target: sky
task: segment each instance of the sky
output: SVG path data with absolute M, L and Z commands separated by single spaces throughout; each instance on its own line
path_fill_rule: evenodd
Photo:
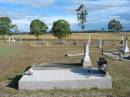
M 108 22 L 112 19 L 116 19 L 120 21 L 123 24 L 124 30 L 130 30 L 130 0 L 0 0 L 0 17 L 5 16 L 7 16 L 11 18 L 13 24 L 16 24 L 18 27 L 20 32 L 29 32 L 30 30 L 29 31 L 31 21 L 35 19 L 39 19 L 47 24 L 50 30 L 52 28 L 53 22 L 58 20 L 59 19 L 63 19 L 69 22 L 72 30 L 76 31 L 77 30 L 81 31 L 79 24 L 79 23 L 77 20 L 75 8 L 76 9 L 81 5 L 79 4 L 84 4 L 86 8 L 88 13 L 87 17 L 86 28 L 88 30 L 93 30 L 98 29 L 99 31 L 102 27 L 103 28 L 107 29 Z

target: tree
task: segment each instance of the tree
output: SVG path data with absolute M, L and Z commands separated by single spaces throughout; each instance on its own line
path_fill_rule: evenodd
M 38 20 L 34 20 L 31 22 L 30 29 L 31 34 L 34 34 L 37 38 L 39 41 L 39 35 L 43 34 L 44 33 L 45 33 L 48 28 L 48 26 L 43 22 L 37 19 Z
M 59 39 L 63 39 L 64 38 L 71 33 L 70 28 L 70 26 L 68 22 L 64 20 L 61 19 L 53 23 L 52 32 L 53 35 Z
M 103 28 L 101 28 L 101 32 L 104 32 L 106 30 Z
M 82 29 L 84 30 L 85 29 L 86 15 L 88 14 L 86 9 L 84 5 L 82 4 L 81 4 L 78 9 L 76 9 L 78 21 L 80 22 L 81 28 Z
M 0 36 L 1 34 L 4 40 L 4 35 L 8 35 L 10 33 L 11 25 L 11 19 L 8 17 L 1 17 L 0 20 Z
M 13 33 L 18 33 L 19 29 L 18 31 L 18 26 L 15 24 L 11 24 L 11 33 L 8 34 L 11 35 Z
M 114 32 L 118 31 L 116 32 L 122 31 L 123 27 L 121 23 L 119 23 L 121 22 L 115 19 L 113 19 L 109 21 L 111 22 L 108 23 L 108 30 L 111 31 L 116 31 Z

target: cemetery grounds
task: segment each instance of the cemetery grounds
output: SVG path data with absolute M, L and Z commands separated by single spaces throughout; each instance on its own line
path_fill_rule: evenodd
M 18 42 L 14 43 L 9 43 L 2 40 L 0 40 L 0 97 L 130 97 L 130 62 L 124 62 L 116 60 L 111 59 L 107 59 L 108 61 L 108 71 L 111 76 L 112 76 L 113 80 L 113 88 L 111 89 L 103 89 L 99 90 L 95 88 L 91 89 L 78 89 L 70 90 L 68 89 L 64 90 L 60 89 L 46 90 L 26 91 L 24 91 L 18 90 L 18 80 L 20 79 L 21 75 L 27 67 L 33 64 L 50 63 L 61 63 L 61 64 L 65 63 L 78 65 L 81 61 L 81 56 L 73 57 L 67 57 L 64 55 L 68 52 L 72 52 L 77 53 L 83 52 L 83 46 L 79 45 L 60 45 L 40 46 L 29 46 L 32 41 L 28 41 L 21 43 Z M 119 40 L 123 36 L 127 36 L 129 40 L 130 40 L 130 34 L 124 34 L 120 33 L 112 34 L 114 33 L 109 34 L 99 33 L 91 33 L 91 38 L 94 39 L 99 39 L 99 38 L 112 40 L 115 42 L 115 40 Z M 101 51 L 99 48 L 95 47 L 90 47 L 90 57 L 92 62 L 94 66 L 98 66 L 96 64 L 97 59 L 102 56 L 101 55 Z M 73 35 L 67 38 L 69 39 L 84 39 L 89 36 L 87 35 L 89 34 L 80 33 L 82 34 L 76 33 L 78 34 L 71 34 Z M 104 44 L 104 49 L 111 51 L 116 50 L 117 46 L 118 45 L 109 45 L 105 46 Z M 28 39 L 36 37 L 29 35 L 17 35 L 14 37 L 20 37 Z M 44 36 L 40 36 L 45 39 L 50 38 L 55 38 L 50 35 L 46 35 Z M 116 41 L 117 43 L 114 44 L 116 44 L 120 43 Z M 130 41 L 129 42 L 129 48 L 130 46 Z

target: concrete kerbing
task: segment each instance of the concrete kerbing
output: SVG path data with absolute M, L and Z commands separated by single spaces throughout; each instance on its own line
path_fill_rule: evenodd
M 112 79 L 109 75 L 105 77 L 104 76 L 98 69 L 93 69 L 92 72 L 90 72 L 86 69 L 80 68 L 74 68 L 72 69 L 50 70 L 34 70 L 34 74 L 32 76 L 26 75 L 23 76 L 19 81 L 19 86 L 18 86 L 20 90 L 28 90 L 45 89 L 53 89 L 57 88 L 62 89 L 76 89 L 89 88 L 87 89 L 94 88 L 102 89 L 105 88 L 112 88 Z
M 111 52 L 103 52 L 103 55 L 109 58 L 117 60 L 120 60 L 119 54 L 114 54 Z M 130 55 L 125 55 L 127 56 L 122 56 L 122 60 L 120 61 L 130 61 Z

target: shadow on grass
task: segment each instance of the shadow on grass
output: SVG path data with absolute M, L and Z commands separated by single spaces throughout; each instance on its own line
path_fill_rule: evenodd
M 12 88 L 13 88 L 17 90 L 18 88 L 18 81 L 21 79 L 22 75 L 17 75 L 13 78 L 8 78 L 9 81 L 10 79 L 10 83 L 6 86 Z
M 12 88 L 13 88 L 17 90 L 18 88 L 18 83 L 21 78 L 23 75 L 21 74 L 19 75 L 17 75 L 12 78 L 8 78 L 9 82 L 10 81 L 8 85 L 6 86 Z M 24 71 L 24 72 L 30 68 L 32 67 L 30 66 L 28 66 Z

